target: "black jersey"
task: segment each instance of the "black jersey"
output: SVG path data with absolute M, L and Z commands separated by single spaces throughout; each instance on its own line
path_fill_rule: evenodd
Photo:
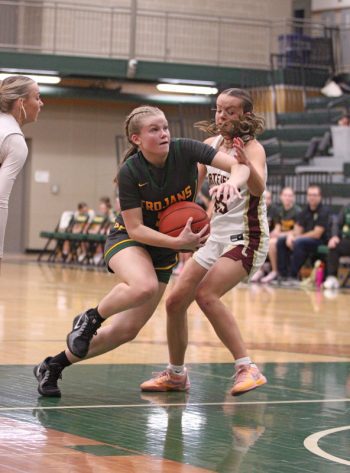
M 158 218 L 158 213 L 174 203 L 180 201 L 194 201 L 197 190 L 198 178 L 197 163 L 210 165 L 217 152 L 214 148 L 197 141 L 186 139 L 175 139 L 170 142 L 169 151 L 164 168 L 157 168 L 147 161 L 140 151 L 127 159 L 120 169 L 118 180 L 121 211 L 136 208 L 142 208 L 144 225 L 157 230 Z M 116 218 L 116 227 L 124 224 L 121 214 Z

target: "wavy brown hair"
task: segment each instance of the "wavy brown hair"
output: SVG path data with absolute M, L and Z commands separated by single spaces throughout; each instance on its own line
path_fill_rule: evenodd
M 231 138 L 240 137 L 245 142 L 253 139 L 264 131 L 264 119 L 261 117 L 256 115 L 253 110 L 253 102 L 249 93 L 243 89 L 231 88 L 223 91 L 218 95 L 227 95 L 239 98 L 241 101 L 243 112 L 238 118 L 226 121 L 223 125 L 219 126 L 213 121 L 204 121 L 196 122 L 194 126 L 207 133 L 211 136 L 215 136 L 221 134 L 229 135 Z

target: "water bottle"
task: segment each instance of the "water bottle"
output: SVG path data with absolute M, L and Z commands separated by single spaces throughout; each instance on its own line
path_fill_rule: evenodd
M 324 263 L 320 261 L 318 261 L 316 262 L 317 266 L 316 265 L 315 281 L 316 287 L 319 289 L 321 286 L 323 282 L 324 278 Z

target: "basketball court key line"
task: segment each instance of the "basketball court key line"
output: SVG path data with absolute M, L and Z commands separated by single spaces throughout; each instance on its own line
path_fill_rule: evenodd
M 350 461 L 337 457 L 328 453 L 321 449 L 318 445 L 318 441 L 322 438 L 334 433 L 341 432 L 346 430 L 350 430 L 350 426 L 342 426 L 344 427 L 339 427 L 318 432 L 311 435 L 304 440 L 304 447 L 312 453 L 325 459 L 338 463 L 350 466 Z

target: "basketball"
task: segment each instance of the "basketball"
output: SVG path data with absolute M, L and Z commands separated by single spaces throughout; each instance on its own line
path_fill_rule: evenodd
M 192 217 L 193 219 L 191 226 L 192 231 L 197 234 L 205 225 L 209 224 L 210 221 L 206 212 L 203 208 L 194 202 L 186 201 L 182 201 L 171 205 L 160 213 L 159 227 L 159 231 L 173 237 L 177 237 L 181 232 L 185 226 L 189 218 Z M 209 225 L 205 234 L 209 234 L 210 230 Z

